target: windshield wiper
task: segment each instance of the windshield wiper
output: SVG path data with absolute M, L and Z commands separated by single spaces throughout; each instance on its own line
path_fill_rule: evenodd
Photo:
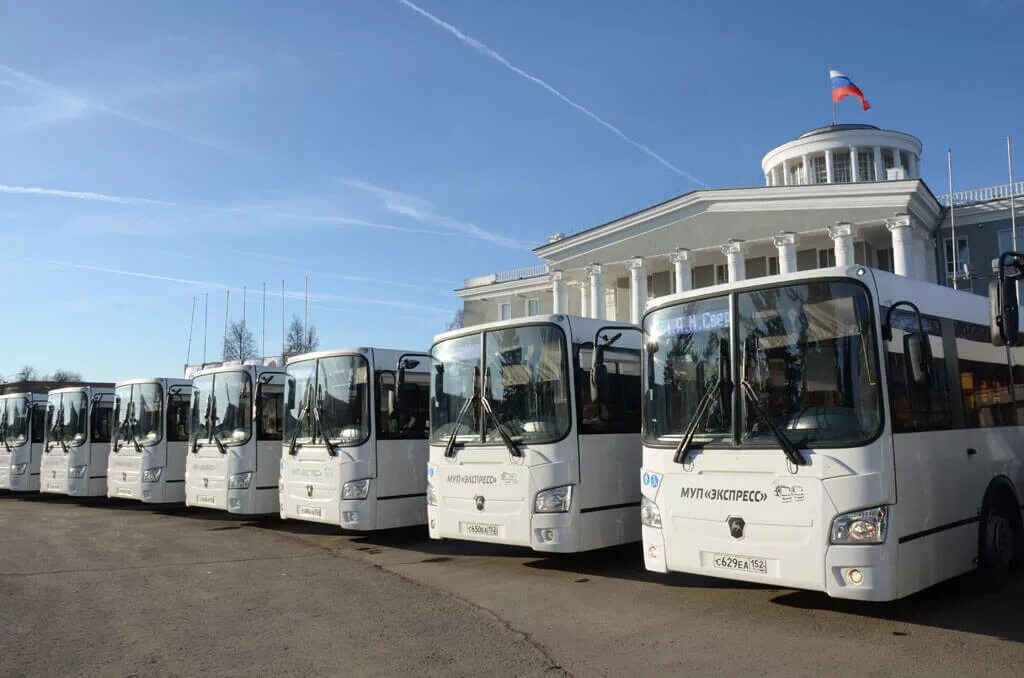
M 800 466 L 808 463 L 785 434 L 778 428 L 774 421 L 761 405 L 756 392 L 751 383 L 744 378 L 741 382 L 741 387 L 748 401 L 755 413 L 762 422 L 775 436 L 788 460 L 795 465 Z
M 674 456 L 674 463 L 685 463 L 696 431 L 710 406 L 719 397 L 721 380 L 719 376 L 715 375 L 700 400 L 692 418 L 688 424 L 676 449 Z
M 445 448 L 444 457 L 449 458 L 454 456 L 454 449 L 458 433 L 461 428 L 463 419 L 477 399 L 478 394 L 474 393 L 466 401 L 460 411 L 454 423 L 454 427 Z
M 319 430 L 324 443 L 330 456 L 337 457 L 337 451 L 330 439 L 329 431 L 325 430 L 323 423 L 322 408 L 322 399 L 317 398 L 314 406 L 312 410 L 316 425 Z
M 481 396 L 481 404 L 484 411 L 489 417 L 494 424 L 501 438 L 512 456 L 518 457 L 522 457 L 523 453 L 518 447 L 512 436 L 508 434 L 507 430 L 494 413 L 492 406 L 489 400 L 486 396 Z
M 307 382 L 306 391 L 303 398 L 302 405 L 296 418 L 296 427 L 289 442 L 289 455 L 293 456 L 297 453 L 297 449 L 300 445 L 297 441 L 301 428 L 301 422 L 309 417 L 310 390 L 312 386 L 312 382 Z

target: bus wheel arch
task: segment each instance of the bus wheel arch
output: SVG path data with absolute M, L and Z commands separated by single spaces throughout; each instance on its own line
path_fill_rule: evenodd
M 1012 483 L 1005 476 L 998 476 L 989 483 L 982 505 L 979 523 L 979 571 L 997 579 L 1005 577 L 1013 565 L 1014 561 L 1024 546 L 1024 524 L 1022 524 L 1021 505 Z

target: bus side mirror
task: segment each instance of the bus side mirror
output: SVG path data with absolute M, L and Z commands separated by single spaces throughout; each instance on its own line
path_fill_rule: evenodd
M 594 364 L 592 374 L 593 396 L 592 400 L 599 405 L 607 402 L 609 387 L 609 382 L 607 366 L 603 362 Z
M 926 335 L 922 333 L 905 334 L 903 342 L 904 346 L 904 353 L 907 363 L 911 382 L 916 386 L 927 386 L 931 380 L 931 367 L 932 355 L 930 343 Z
M 293 410 L 295 406 L 296 402 L 295 388 L 296 384 L 294 380 L 289 380 L 286 386 L 287 391 L 287 395 L 286 410 Z
M 1017 346 L 1019 331 L 1019 309 L 1016 292 L 1016 283 L 1013 279 L 991 280 L 989 288 L 990 325 L 992 343 L 996 346 Z

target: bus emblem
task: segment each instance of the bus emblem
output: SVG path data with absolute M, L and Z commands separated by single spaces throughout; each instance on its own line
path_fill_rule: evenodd
M 485 499 L 483 495 L 478 495 L 474 496 L 476 507 L 478 511 L 483 511 L 485 506 Z
M 744 535 L 745 520 L 741 517 L 729 517 L 728 523 L 731 536 L 736 539 L 742 539 Z
M 209 487 L 209 482 L 208 478 L 204 477 L 203 482 L 204 489 Z
M 312 484 L 307 484 L 306 489 L 307 497 L 312 498 L 313 494 L 314 488 Z
M 127 480 L 127 474 L 128 473 L 124 472 L 122 474 L 122 480 L 125 481 Z

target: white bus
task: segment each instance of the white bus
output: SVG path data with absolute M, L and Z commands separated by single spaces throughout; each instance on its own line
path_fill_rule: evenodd
M 46 393 L 9 393 L 0 397 L 0 488 L 5 490 L 39 492 L 40 465 L 45 441 Z
M 824 592 L 833 597 L 880 601 L 902 597 L 980 566 L 996 577 L 1006 571 L 1020 542 L 1022 490 L 1024 486 L 1024 435 L 1015 417 L 1024 416 L 1024 350 L 993 347 L 985 298 L 863 267 L 854 266 L 770 276 L 686 292 L 651 301 L 644 319 L 644 465 L 641 473 L 644 560 L 648 570 L 686 572 Z
M 45 444 L 40 467 L 40 492 L 82 497 L 91 496 L 106 496 L 107 465 L 112 429 L 114 394 L 110 387 L 77 386 L 51 390 L 48 395 Z
M 427 490 L 429 529 L 431 538 L 482 541 L 530 547 L 538 551 L 577 552 L 640 540 L 640 493 L 634 480 L 640 467 L 640 332 L 637 326 L 564 315 L 548 315 L 480 325 L 438 335 L 433 346 L 434 372 L 431 384 L 431 432 Z
M 333 524 L 350 530 L 374 530 L 426 524 L 426 497 L 427 437 L 430 354 L 377 348 L 360 348 L 304 354 L 290 358 L 287 363 L 286 430 L 279 479 L 281 517 Z
M 185 501 L 184 475 L 189 438 L 191 383 L 188 379 L 164 378 L 148 378 L 119 382 L 115 387 L 115 400 L 113 438 L 109 453 L 107 491 L 108 497 L 137 499 L 147 503 L 180 503 Z
M 191 506 L 219 509 L 241 514 L 259 514 L 278 513 L 278 478 L 283 429 L 283 398 L 286 375 L 283 370 L 256 365 L 227 364 L 198 371 L 192 378 L 190 439 L 185 471 L 185 504 Z

